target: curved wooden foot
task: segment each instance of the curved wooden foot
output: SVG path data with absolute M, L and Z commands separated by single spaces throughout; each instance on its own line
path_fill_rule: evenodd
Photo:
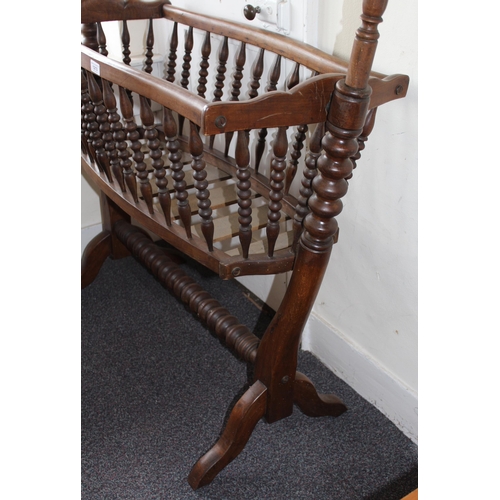
M 309 378 L 300 372 L 296 372 L 296 376 L 294 384 L 294 402 L 304 414 L 311 417 L 330 416 L 338 416 L 346 411 L 347 407 L 339 398 L 332 394 L 318 394 L 313 384 Z
M 223 434 L 215 445 L 203 456 L 196 463 L 189 474 L 188 481 L 193 490 L 209 484 L 222 469 L 230 463 L 243 449 L 257 423 L 265 414 L 267 397 L 267 388 L 258 380 L 246 391 L 233 408 Z
M 107 231 L 102 231 L 91 240 L 86 247 L 82 256 L 81 267 L 81 287 L 82 289 L 92 283 L 107 257 L 111 255 L 111 233 Z

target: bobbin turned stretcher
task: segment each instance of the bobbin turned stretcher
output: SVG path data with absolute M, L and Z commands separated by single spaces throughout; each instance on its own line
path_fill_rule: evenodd
M 354 166 L 374 125 L 377 107 L 407 94 L 408 77 L 400 75 L 387 76 L 371 72 L 378 36 L 377 28 L 388 1 L 363 0 L 362 26 L 356 33 L 350 63 L 283 36 L 177 8 L 166 1 L 82 0 L 82 168 L 100 190 L 103 231 L 88 244 L 82 259 L 82 288 L 92 283 L 106 257 L 121 258 L 132 254 L 214 331 L 243 361 L 254 364 L 254 381 L 234 407 L 220 439 L 193 467 L 188 479 L 194 489 L 207 484 L 242 451 L 256 424 L 263 416 L 270 424 L 291 415 L 295 404 L 308 416 L 338 416 L 347 409 L 335 395 L 319 395 L 307 376 L 296 371 L 300 337 L 320 287 L 339 228 L 335 219 L 340 212 Z M 226 279 L 248 275 L 264 275 L 292 271 L 291 279 L 280 307 L 261 340 L 179 268 L 174 257 L 153 242 L 144 228 Z M 161 76 L 153 76 L 153 19 L 163 19 L 170 32 L 168 61 Z M 128 22 L 149 19 L 143 71 L 131 67 Z M 122 62 L 108 58 L 105 30 L 107 21 L 122 21 Z M 270 54 L 273 58 L 264 89 L 260 83 Z M 302 177 L 298 194 L 293 195 L 293 182 L 298 172 Z M 246 80 L 249 92 L 241 91 Z

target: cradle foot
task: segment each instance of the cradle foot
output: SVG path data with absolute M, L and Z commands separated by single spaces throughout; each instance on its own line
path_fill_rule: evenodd
M 296 376 L 294 384 L 294 402 L 304 414 L 311 417 L 330 416 L 338 416 L 346 411 L 347 407 L 339 398 L 332 394 L 318 394 L 313 384 L 309 378 L 300 372 L 296 372 Z
M 93 282 L 103 264 L 107 257 L 111 255 L 111 234 L 107 231 L 102 231 L 91 240 L 86 247 L 83 254 L 81 264 L 81 288 L 84 288 Z
M 267 388 L 258 380 L 246 391 L 233 408 L 226 426 L 220 439 L 206 454 L 199 459 L 190 472 L 188 481 L 193 490 L 209 484 L 222 469 L 230 463 L 241 452 L 248 441 L 253 430 L 258 421 L 264 416 L 266 408 Z

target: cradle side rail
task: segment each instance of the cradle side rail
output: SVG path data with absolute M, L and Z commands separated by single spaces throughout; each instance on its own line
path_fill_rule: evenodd
M 196 94 L 186 88 L 155 77 L 95 52 L 94 50 L 82 45 L 81 67 L 89 71 L 96 72 L 111 83 L 122 86 L 162 105 L 192 121 L 200 128 L 200 133 L 209 136 L 220 133 L 262 128 L 270 128 L 299 125 L 305 123 L 321 123 L 325 121 L 331 96 L 337 81 L 345 76 L 345 73 L 331 72 L 312 77 L 300 83 L 295 82 L 287 92 L 277 90 L 246 100 L 210 101 L 201 94 Z M 372 89 L 369 110 L 392 100 L 405 97 L 409 79 L 404 75 L 370 76 L 369 83 Z M 299 59 L 296 65 L 309 61 L 307 57 L 294 57 L 293 53 L 287 52 L 289 60 Z M 294 41 L 303 52 L 305 44 Z M 314 68 L 320 67 L 319 63 L 312 68 L 315 73 L 320 73 Z M 274 48 L 273 53 L 280 48 Z M 327 64 L 323 61 L 323 68 Z
M 92 72 L 111 83 L 124 87 L 165 107 L 194 123 L 199 127 L 200 134 L 207 135 L 261 128 L 272 128 L 293 126 L 303 123 L 319 123 L 325 121 L 330 97 L 338 80 L 345 76 L 342 74 L 329 74 L 313 77 L 297 85 L 288 91 L 277 91 L 259 96 L 252 100 L 242 101 L 211 102 L 205 98 L 195 94 L 189 90 L 160 79 L 104 56 L 82 45 L 81 50 L 81 67 L 87 71 Z M 390 80 L 380 80 L 384 84 Z

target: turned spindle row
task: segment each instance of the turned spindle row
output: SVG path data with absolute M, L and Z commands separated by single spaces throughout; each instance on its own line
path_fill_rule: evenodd
M 120 115 L 117 109 L 115 96 L 108 81 L 100 79 L 101 87 L 92 73 L 87 72 L 82 78 L 82 147 L 94 162 L 110 183 L 117 182 L 121 192 L 129 192 L 137 204 L 144 203 L 150 215 L 154 215 L 154 199 L 156 195 L 167 227 L 172 224 L 171 199 L 166 173 L 164 154 L 153 112 L 149 100 L 140 95 L 140 116 L 142 124 L 139 128 L 133 113 L 133 106 L 126 89 L 119 87 Z M 187 237 L 191 239 L 191 208 L 187 200 L 188 194 L 183 172 L 182 153 L 177 136 L 177 129 L 171 110 L 164 108 L 163 130 L 174 183 L 173 187 L 177 201 L 178 213 L 185 228 Z M 191 168 L 194 172 L 196 194 L 198 199 L 198 213 L 203 218 L 202 228 L 209 250 L 213 250 L 213 223 L 211 219 L 210 200 L 203 156 L 203 145 L 196 126 L 191 126 L 190 150 L 192 158 Z M 153 169 L 156 194 L 154 194 L 149 173 L 149 165 Z M 144 147 L 145 145 L 150 164 L 148 165 Z M 88 81 L 88 88 L 83 84 Z M 138 190 L 141 196 L 139 200 Z

